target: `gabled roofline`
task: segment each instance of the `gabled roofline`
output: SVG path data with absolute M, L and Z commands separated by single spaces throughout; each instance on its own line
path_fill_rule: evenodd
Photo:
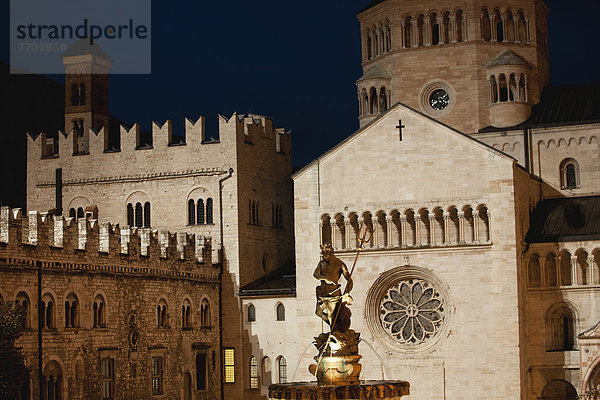
M 361 128 L 350 135 L 318 157 L 290 176 L 294 179 L 303 173 L 314 165 L 318 163 L 331 154 L 359 135 L 364 131 L 384 118 L 389 114 L 397 110 L 398 108 L 403 107 L 420 115 L 439 125 L 444 127 L 482 147 L 498 155 L 511 160 L 517 164 L 517 160 L 513 157 L 456 129 L 428 115 L 401 102 L 397 102 L 384 113 L 374 119 Z

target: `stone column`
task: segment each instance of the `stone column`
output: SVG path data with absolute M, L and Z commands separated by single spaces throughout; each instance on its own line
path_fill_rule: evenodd
M 394 245 L 392 244 L 394 224 L 392 220 L 392 216 L 390 215 L 386 215 L 386 219 L 387 237 L 387 241 L 386 246 L 389 247 L 394 247 Z
M 531 40 L 530 35 L 530 18 L 528 17 L 527 16 L 525 20 L 526 24 L 526 43 L 530 43 Z
M 514 35 L 515 41 L 516 43 L 520 43 L 519 39 L 518 26 L 518 16 L 514 16 L 513 14 L 512 20 L 513 18 Z
M 333 249 L 337 249 L 337 234 L 338 236 L 337 228 L 337 224 L 333 218 L 331 222 L 330 220 L 331 237 L 332 247 Z
M 450 23 L 449 32 L 449 39 L 451 43 L 456 43 L 457 41 L 456 28 L 456 19 L 455 15 L 450 15 L 449 18 L 449 25 Z
M 418 217 L 415 213 L 414 219 L 415 229 L 415 245 L 420 245 L 421 243 L 421 234 L 420 236 L 421 230 L 421 220 L 419 215 Z
M 401 30 L 401 36 L 400 34 L 401 46 L 403 48 L 407 48 L 406 44 L 405 29 L 405 22 L 403 21 L 402 20 L 400 24 Z
M 467 32 L 467 17 L 466 13 L 463 12 L 462 17 L 462 41 L 465 42 L 466 42 L 468 37 Z
M 445 44 L 444 37 L 444 35 L 446 24 L 445 24 L 442 16 L 438 16 L 436 19 L 436 23 L 438 24 L 439 30 L 439 44 Z
M 580 284 L 579 273 L 578 275 L 577 257 L 575 256 L 571 256 L 571 276 L 572 284 L 574 285 L 578 285 Z
M 429 216 L 430 237 L 430 245 L 437 245 L 435 238 L 435 236 L 436 226 L 435 228 L 436 222 L 434 214 Z
M 479 226 L 480 222 L 479 215 L 479 211 L 474 209 L 473 214 L 473 228 L 474 232 L 473 232 L 474 240 L 475 244 L 480 242 L 479 237 Z
M 432 26 L 431 28 L 430 18 L 428 17 L 424 19 L 424 45 L 427 46 L 431 46 L 431 37 L 432 39 L 431 30 Z
M 444 240 L 446 244 L 450 243 L 450 238 L 449 227 L 451 222 L 450 220 L 450 216 L 449 212 L 443 212 L 444 228 Z
M 458 213 L 459 225 L 459 237 L 458 241 L 459 243 L 463 243 L 465 242 L 464 237 L 464 226 L 465 222 L 464 213 L 463 211 L 459 211 Z
M 400 247 L 404 247 L 403 248 L 407 247 L 406 228 L 407 221 L 405 216 L 400 214 L 399 218 L 400 224 L 400 228 L 399 237 Z
M 588 284 L 597 284 L 598 282 L 598 271 L 596 270 L 595 259 L 593 255 L 589 255 L 587 260 L 588 266 Z
M 507 37 L 506 20 L 506 16 L 504 15 L 502 15 L 501 18 L 503 30 L 503 42 L 507 42 Z
M 345 246 L 347 249 L 354 248 L 352 241 L 351 237 L 352 239 L 354 237 L 351 224 L 349 220 L 345 220 L 344 224 L 345 230 Z
M 412 39 L 412 47 L 418 47 L 418 30 L 417 21 L 416 19 L 411 21 L 412 28 L 413 32 Z

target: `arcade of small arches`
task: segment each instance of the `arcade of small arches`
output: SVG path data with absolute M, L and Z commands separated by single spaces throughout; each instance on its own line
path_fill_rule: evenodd
M 157 302 L 155 315 L 156 321 L 156 327 L 160 329 L 171 329 L 169 308 L 167 300 L 162 296 Z M 193 310 L 192 303 L 188 295 L 186 296 L 181 303 L 181 317 L 178 325 L 184 330 L 189 330 L 194 327 Z M 211 323 L 210 304 L 207 298 L 203 298 L 200 304 L 199 327 L 204 328 L 211 328 Z
M 405 15 L 401 22 L 401 30 L 402 48 L 412 48 L 426 46 L 463 42 L 467 40 L 467 32 L 466 15 L 463 10 L 459 8 L 452 12 L 448 10 L 439 13 L 435 11 L 431 11 L 427 14 L 419 13 L 415 16 L 409 15 Z
M 391 103 L 391 94 L 384 85 L 380 87 L 370 87 L 367 92 L 367 88 L 363 88 L 359 90 L 359 115 L 361 116 L 381 114 L 386 111 Z
M 497 78 L 494 74 L 489 76 L 490 94 L 490 103 L 492 104 L 508 102 L 520 102 L 524 103 L 528 102 L 529 98 L 527 78 L 526 74 L 510 73 L 500 73 Z
M 365 36 L 365 56 L 366 60 L 370 60 L 391 50 L 391 33 L 389 24 L 389 20 L 386 19 L 385 21 L 381 21 L 377 24 L 367 28 Z
M 402 212 L 396 209 L 389 212 L 379 211 L 374 214 L 368 211 L 359 214 L 355 212 L 332 214 L 323 214 L 320 221 L 320 240 L 322 244 L 331 243 L 335 250 L 352 250 L 357 248 L 359 244 L 357 236 L 361 229 L 367 229 L 372 235 L 372 240 L 366 245 L 366 249 L 450 246 L 480 244 L 488 244 L 490 240 L 490 216 L 486 205 L 480 204 L 476 206 L 466 205 L 461 208 L 450 206 L 445 208 L 435 207 L 430 210 L 426 207 L 417 209 L 409 208 Z
M 259 375 L 259 366 L 256 356 L 252 355 L 249 360 L 249 389 L 259 389 L 259 376 L 262 376 L 262 386 L 268 386 L 275 381 L 279 383 L 287 383 L 287 361 L 285 357 L 281 355 L 277 356 L 276 360 L 277 372 L 277 376 L 272 376 L 271 359 L 267 356 L 263 357 Z
M 552 288 L 568 286 L 577 286 L 600 285 L 600 247 L 591 251 L 581 248 L 576 250 L 573 254 L 566 250 L 560 251 L 558 254 L 552 251 L 542 254 L 535 252 L 530 254 L 527 260 L 527 288 Z
M 134 227 L 140 227 L 149 228 L 151 225 L 151 205 L 149 201 L 146 201 L 142 207 L 142 202 L 132 203 L 128 203 L 126 207 L 127 225 Z
M 530 20 L 523 10 L 514 11 L 509 8 L 505 9 L 495 8 L 493 10 L 483 6 L 480 14 L 481 28 L 481 40 L 493 42 L 516 43 L 530 43 L 530 39 L 529 28 Z
M 205 199 L 199 198 L 196 202 L 193 198 L 188 200 L 188 225 L 194 225 L 213 224 L 213 199 L 209 197 Z

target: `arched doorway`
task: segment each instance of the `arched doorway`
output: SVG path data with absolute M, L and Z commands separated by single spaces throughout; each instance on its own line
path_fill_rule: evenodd
M 184 384 L 183 382 L 184 388 L 183 387 L 184 394 L 184 400 L 192 400 L 192 383 L 191 376 L 189 372 L 184 373 Z
M 577 392 L 573 385 L 568 382 L 564 380 L 555 379 L 549 382 L 544 388 L 542 392 L 542 396 L 538 399 L 543 400 L 576 400 L 578 397 Z

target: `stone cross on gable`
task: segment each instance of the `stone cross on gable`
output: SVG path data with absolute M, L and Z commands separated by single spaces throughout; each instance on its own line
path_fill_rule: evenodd
M 399 125 L 395 127 L 399 130 L 399 140 L 402 141 L 402 128 L 405 128 L 405 125 L 403 125 L 401 119 L 400 119 L 398 124 Z

